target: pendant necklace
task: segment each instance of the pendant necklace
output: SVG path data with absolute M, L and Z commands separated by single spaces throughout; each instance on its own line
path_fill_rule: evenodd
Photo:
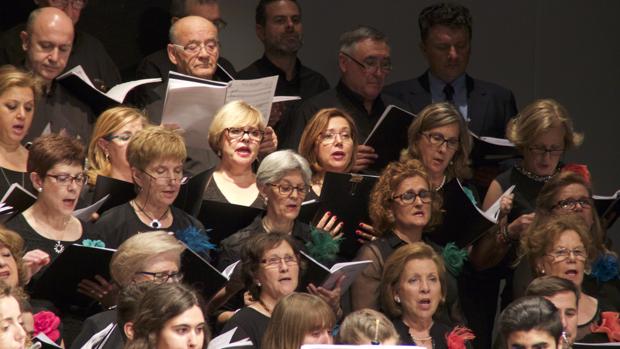
M 139 206 L 135 200 L 132 200 L 134 206 L 141 212 L 149 219 L 152 221 L 148 224 L 151 228 L 158 229 L 163 226 L 162 225 L 161 220 L 165 218 L 170 210 L 170 209 L 169 205 L 168 207 L 164 213 L 157 219 L 148 214 L 143 208 Z

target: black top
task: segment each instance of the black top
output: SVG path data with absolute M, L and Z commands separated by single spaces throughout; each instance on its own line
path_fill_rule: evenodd
M 268 233 L 264 228 L 262 222 L 262 215 L 258 215 L 251 224 L 223 240 L 221 243 L 221 252 L 219 256 L 218 269 L 222 270 L 229 265 L 237 261 L 241 258 L 241 252 L 243 244 L 252 236 L 263 233 Z M 292 236 L 298 245 L 294 247 L 300 250 L 306 251 L 306 244 L 311 241 L 311 227 L 307 224 L 295 220 L 293 228 Z
M 27 190 L 32 193 L 34 193 L 34 189 L 30 180 L 28 173 L 11 170 L 6 168 L 0 167 L 0 198 L 6 193 L 10 186 L 14 183 L 18 183 Z
M 299 59 L 296 60 L 294 71 L 294 76 L 291 80 L 287 80 L 286 73 L 275 65 L 264 55 L 263 56 L 238 73 L 240 79 L 253 79 L 277 75 L 278 79 L 275 94 L 279 96 L 300 96 L 302 101 L 294 101 L 286 102 L 283 106 L 282 114 L 277 117 L 271 116 L 269 122 L 270 126 L 275 126 L 276 132 L 280 134 L 280 127 L 284 124 L 286 119 L 291 115 L 294 110 L 298 108 L 301 102 L 322 92 L 329 89 L 329 84 L 323 75 L 301 64 Z
M 213 178 L 213 174 L 210 174 L 211 177 L 208 182 L 203 196 L 203 200 L 207 200 L 226 203 L 230 203 L 218 186 L 216 182 Z M 254 201 L 249 207 L 253 207 L 261 209 L 265 208 L 264 200 L 263 202 L 259 193 Z
M 305 101 L 289 119 L 284 127 L 284 132 L 278 135 L 283 148 L 297 149 L 301 136 L 306 125 L 309 121 L 320 109 L 327 108 L 338 108 L 343 110 L 349 114 L 355 122 L 360 140 L 365 140 L 387 106 L 392 104 L 400 107 L 406 110 L 411 110 L 408 106 L 394 97 L 383 94 L 381 94 L 375 99 L 370 114 L 364 106 L 363 98 L 340 81 L 335 88 L 328 90 Z
M 198 220 L 179 209 L 173 206 L 170 207 L 170 212 L 174 218 L 171 226 L 159 229 L 155 229 L 143 223 L 129 203 L 124 204 L 106 211 L 93 227 L 92 235 L 97 239 L 102 240 L 107 248 L 117 249 L 125 240 L 138 233 L 158 230 L 169 231 L 178 234 L 188 228 L 194 227 L 200 230 L 204 230 L 202 225 Z
M 241 340 L 249 337 L 253 344 L 252 348 L 260 349 L 263 336 L 267 329 L 270 318 L 250 307 L 245 307 L 237 312 L 226 324 L 221 332 L 224 333 L 236 327 L 238 328 L 232 338 L 232 342 Z
M 446 335 L 450 333 L 453 328 L 442 323 L 434 322 L 430 329 L 429 333 L 432 338 L 433 344 L 433 349 L 448 349 L 448 347 L 446 339 Z M 417 345 L 411 335 L 410 336 L 409 327 L 400 319 L 393 319 L 392 321 L 396 330 L 399 335 L 400 339 L 400 345 Z M 466 341 L 466 346 L 471 349 L 471 345 Z
M 80 332 L 71 345 L 70 349 L 79 349 L 96 334 L 106 328 L 109 324 L 113 323 L 116 324 L 117 318 L 117 310 L 113 309 L 96 314 L 88 318 L 84 321 Z M 102 347 L 94 346 L 95 348 L 106 349 L 122 348 L 124 344 L 124 339 L 121 332 L 122 330 L 117 324 L 112 330 L 106 342 Z
M 528 177 L 514 167 L 502 173 L 496 177 L 496 181 L 500 184 L 502 191 L 506 190 L 512 185 L 516 185 L 516 186 L 513 192 L 514 196 L 512 209 L 509 214 L 508 219 L 510 223 L 521 215 L 534 212 L 536 205 L 536 200 L 540 191 L 546 182 L 536 181 Z

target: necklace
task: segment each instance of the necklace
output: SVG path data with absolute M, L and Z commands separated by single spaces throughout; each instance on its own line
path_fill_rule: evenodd
M 133 206 L 135 207 L 149 219 L 152 221 L 148 224 L 151 228 L 158 229 L 162 226 L 161 221 L 161 220 L 165 218 L 170 210 L 170 207 L 168 206 L 164 213 L 157 219 L 154 218 L 149 214 L 141 207 L 139 206 L 135 200 L 132 200 Z
M 259 306 L 260 305 L 270 316 L 272 312 L 270 308 L 268 308 L 264 302 L 260 299 L 258 301 Z
M 1 171 L 4 178 L 4 179 L 9 186 L 11 186 L 12 182 L 8 179 L 8 177 L 5 172 L 4 169 L 5 168 L 0 167 L 0 171 Z M 25 182 L 24 176 L 25 178 L 25 173 L 22 172 L 21 175 L 21 186 L 24 187 L 25 187 L 24 181 Z M 17 170 L 16 172 L 18 172 Z
M 65 246 L 62 244 L 60 240 L 58 240 L 54 246 L 54 252 L 58 253 L 56 254 L 61 254 L 64 250 Z
M 560 171 L 560 167 L 556 167 L 554 173 L 550 175 L 542 176 L 536 174 L 523 168 L 520 164 L 516 164 L 515 167 L 516 170 L 525 176 L 537 182 L 540 182 L 545 183 L 555 176 Z
M 444 175 L 441 183 L 435 190 L 436 191 L 437 191 L 441 190 L 444 185 L 446 181 L 446 175 Z

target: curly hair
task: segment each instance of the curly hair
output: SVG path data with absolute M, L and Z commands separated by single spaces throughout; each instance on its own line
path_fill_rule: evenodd
M 394 228 L 395 222 L 395 218 L 391 208 L 393 201 L 393 195 L 397 188 L 405 179 L 413 177 L 421 177 L 427 184 L 432 195 L 431 210 L 431 219 L 427 225 L 428 227 L 433 226 L 439 223 L 441 219 L 441 214 L 442 198 L 433 189 L 428 175 L 423 165 L 419 160 L 413 159 L 410 160 L 390 163 L 384 170 L 374 187 L 370 195 L 369 212 L 373 226 L 378 233 L 382 234 Z
M 548 253 L 557 239 L 566 231 L 575 231 L 579 236 L 585 248 L 588 257 L 585 263 L 590 263 L 595 256 L 595 251 L 590 234 L 582 218 L 574 215 L 553 216 L 535 223 L 538 224 L 531 224 L 525 234 L 521 237 L 517 263 L 523 258 L 527 258 L 534 274 L 538 275 L 540 271 L 537 268 L 537 262 Z
M 320 134 L 326 131 L 330 118 L 341 117 L 345 119 L 349 126 L 352 143 L 352 155 L 350 161 L 344 172 L 349 172 L 355 163 L 355 158 L 359 142 L 357 129 L 354 121 L 350 115 L 340 109 L 334 108 L 326 108 L 318 111 L 307 124 L 304 130 L 299 143 L 298 152 L 308 161 L 313 172 L 313 180 L 315 180 L 314 176 L 324 171 L 318 160 L 318 155 L 316 150 Z
M 418 148 L 418 143 L 421 139 L 423 133 L 439 127 L 455 124 L 459 125 L 459 146 L 446 170 L 449 179 L 456 178 L 463 180 L 471 177 L 471 170 L 469 166 L 469 157 L 472 147 L 472 141 L 466 124 L 463 118 L 453 104 L 445 102 L 441 102 L 428 105 L 419 113 L 409 127 L 408 132 L 408 148 L 401 153 L 401 160 L 412 159 L 420 159 L 420 152 Z
M 18 286 L 23 286 L 27 283 L 26 276 L 26 270 L 25 266 L 23 262 L 24 246 L 24 241 L 22 237 L 14 231 L 7 229 L 3 227 L 0 227 L 0 247 L 6 247 L 10 252 L 15 261 L 17 267 L 18 277 Z

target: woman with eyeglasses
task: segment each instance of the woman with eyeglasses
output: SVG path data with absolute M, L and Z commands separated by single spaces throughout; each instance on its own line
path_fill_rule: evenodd
M 356 258 L 358 260 L 369 260 L 373 262 L 358 276 L 351 287 L 352 305 L 353 310 L 368 308 L 380 310 L 380 288 L 385 262 L 396 249 L 402 246 L 423 241 L 433 245 L 435 249 L 442 250 L 439 246 L 430 242 L 426 233 L 430 227 L 437 223 L 442 200 L 432 189 L 430 176 L 421 162 L 414 159 L 401 162 L 393 162 L 386 167 L 371 193 L 370 204 L 370 216 L 375 230 L 381 234 L 379 238 L 361 247 Z M 458 298 L 456 280 L 452 275 L 448 273 L 447 280 L 446 307 L 439 312 L 441 317 L 446 323 L 461 322 L 462 318 L 458 304 Z
M 244 285 L 249 292 L 253 302 L 235 313 L 233 317 L 229 319 L 221 332 L 223 333 L 236 327 L 238 327 L 233 339 L 240 339 L 249 337 L 253 344 L 253 348 L 259 349 L 277 303 L 286 296 L 292 294 L 298 287 L 300 272 L 300 256 L 298 246 L 298 241 L 288 234 L 274 232 L 269 234 L 256 234 L 249 237 L 243 247 L 241 253 L 241 272 Z M 329 306 L 334 313 L 340 313 L 339 290 L 335 297 L 329 297 L 326 293 L 309 288 L 310 292 L 322 298 Z M 324 318 L 327 325 L 331 322 L 329 318 Z M 323 314 L 331 314 L 320 309 Z
M 144 129 L 136 133 L 131 139 L 127 147 L 127 158 L 137 192 L 136 197 L 128 203 L 115 207 L 105 212 L 93 226 L 94 234 L 98 239 L 103 241 L 108 248 L 116 248 L 128 238 L 140 232 L 158 230 L 173 231 L 181 241 L 183 233 L 194 228 L 200 232 L 204 230 L 202 224 L 193 217 L 172 205 L 178 195 L 181 185 L 186 183 L 187 179 L 183 173 L 183 163 L 186 157 L 186 148 L 182 137 L 176 131 L 158 126 Z
M 220 162 L 214 170 L 206 186 L 203 198 L 207 200 L 231 203 L 239 205 L 263 208 L 264 204 L 260 196 L 252 166 L 258 157 L 262 142 L 267 131 L 272 132 L 271 128 L 266 128 L 262 115 L 259 110 L 242 101 L 233 101 L 221 108 L 214 117 L 209 130 L 208 139 L 210 147 L 220 157 Z
M 590 265 L 596 250 L 588 229 L 582 218 L 573 215 L 561 215 L 540 221 L 530 227 L 521 238 L 519 253 L 520 258 L 526 258 L 530 265 L 535 276 L 549 275 L 556 276 L 572 281 L 581 292 L 578 301 L 578 325 L 576 342 L 591 332 L 591 325 L 599 321 L 601 311 L 618 311 L 618 309 L 584 292 L 582 286 L 584 278 L 584 272 Z
M 185 248 L 174 236 L 164 231 L 154 231 L 135 235 L 123 242 L 113 256 L 110 263 L 110 271 L 113 281 L 107 288 L 89 280 L 82 280 L 77 291 L 102 303 L 109 307 L 117 304 L 117 296 L 119 291 L 124 289 L 131 285 L 149 282 L 154 283 L 181 282 L 183 275 L 180 271 L 181 263 L 181 256 Z M 115 323 L 117 318 L 117 310 L 115 308 L 92 316 L 85 320 L 80 333 L 72 344 L 72 348 L 80 348 L 94 335 L 105 328 L 111 323 Z M 112 332 L 108 340 L 102 349 L 122 347 L 125 340 L 122 327 L 117 327 Z
M 29 150 L 28 167 L 30 179 L 37 194 L 36 202 L 30 207 L 7 223 L 6 227 L 21 235 L 25 243 L 24 247 L 27 251 L 37 249 L 44 252 L 39 256 L 43 259 L 54 260 L 69 245 L 76 243 L 87 237 L 86 225 L 72 215 L 86 179 L 84 171 L 84 161 L 85 157 L 84 148 L 78 140 L 64 136 L 53 134 L 36 138 Z
M 98 175 L 100 175 L 128 182 L 133 182 L 131 169 L 127 160 L 126 153 L 127 146 L 133 135 L 144 128 L 147 124 L 147 119 L 138 109 L 122 106 L 107 109 L 97 119 L 88 148 L 88 184 L 94 187 Z
M 4 194 L 13 183 L 17 183 L 31 191 L 32 187 L 27 178 L 27 165 L 28 151 L 21 143 L 28 132 L 32 121 L 36 100 L 40 91 L 40 86 L 33 75 L 9 65 L 0 67 L 0 170 L 1 174 L 0 181 L 0 195 Z

